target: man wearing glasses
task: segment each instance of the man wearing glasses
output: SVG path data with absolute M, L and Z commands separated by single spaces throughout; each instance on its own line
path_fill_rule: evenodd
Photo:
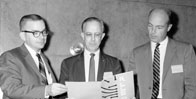
M 66 86 L 62 84 L 56 83 L 56 79 L 51 67 L 49 66 L 48 61 L 44 55 L 41 51 L 41 49 L 45 47 L 44 46 L 46 42 L 48 33 L 47 31 L 46 24 L 45 20 L 40 16 L 35 14 L 29 14 L 31 15 L 26 15 L 22 17 L 19 24 L 20 26 L 20 31 L 21 31 L 19 35 L 20 37 L 24 42 L 25 43 L 21 46 L 11 50 L 4 53 L 0 56 L 0 85 L 4 94 L 3 99 L 39 99 L 50 98 L 51 96 L 55 96 L 60 94 L 66 92 L 67 90 Z
M 103 21 L 97 18 L 93 17 L 89 17 L 83 21 L 81 28 L 82 30 L 81 36 L 83 40 L 84 46 L 84 52 L 75 56 L 68 58 L 63 60 L 61 65 L 60 82 L 60 83 L 65 84 L 65 81 L 83 81 L 87 82 L 92 81 L 100 81 L 104 78 L 103 77 L 104 72 L 113 72 L 113 74 L 121 73 L 122 72 L 122 68 L 121 67 L 118 59 L 111 56 L 107 55 L 102 52 L 101 51 L 99 47 L 101 42 L 103 39 L 105 35 L 104 30 L 104 25 Z

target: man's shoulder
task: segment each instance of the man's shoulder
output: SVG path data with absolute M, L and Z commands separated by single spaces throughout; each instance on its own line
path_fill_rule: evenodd
M 118 58 L 110 55 L 108 54 L 102 53 L 100 54 L 102 58 L 103 57 L 105 59 L 112 60 L 116 60 L 114 61 L 118 60 Z
M 170 39 L 172 43 L 173 42 L 174 42 L 176 46 L 182 46 L 183 47 L 190 46 L 192 44 L 185 42 L 172 39 Z
M 81 58 L 83 56 L 81 56 L 83 53 L 80 54 L 68 57 L 64 59 L 63 58 L 63 62 L 68 62 L 77 60 Z
M 19 47 L 17 47 L 6 51 L 3 53 L 2 53 L 1 57 L 8 56 L 21 56 L 22 52 L 21 48 Z
M 179 51 L 183 51 L 191 48 L 192 49 L 193 48 L 192 44 L 185 42 L 173 39 L 169 39 L 167 46 L 168 47 L 174 48 Z
M 147 43 L 140 45 L 134 48 L 133 51 L 142 51 L 147 49 L 150 48 L 150 42 L 147 42 Z

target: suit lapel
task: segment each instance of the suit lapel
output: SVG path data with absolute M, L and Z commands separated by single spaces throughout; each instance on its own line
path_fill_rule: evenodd
M 153 74 L 152 61 L 152 53 L 151 48 L 151 44 L 150 41 L 147 45 L 147 51 L 146 49 L 144 55 L 145 59 L 141 61 L 144 61 L 144 66 L 148 66 L 144 68 L 148 69 L 147 70 L 147 71 L 148 75 L 147 73 L 149 80 L 148 78 L 149 82 L 148 80 L 150 86 L 154 85 L 153 84 Z
M 22 51 L 20 52 L 22 52 L 25 59 L 28 65 L 28 66 L 25 67 L 28 68 L 32 68 L 35 73 L 36 75 L 37 73 L 37 75 L 41 80 L 42 78 L 38 69 L 32 57 L 27 49 L 24 44 L 20 47 Z
M 48 73 L 51 74 L 53 82 L 56 82 L 57 80 L 56 76 L 55 76 L 54 72 L 51 68 L 51 67 L 48 62 L 48 60 L 44 54 L 43 53 L 39 54 L 41 55 L 48 70 Z
M 175 44 L 173 40 L 169 39 L 167 46 L 166 51 L 164 62 L 163 67 L 163 83 L 164 81 L 168 71 L 171 66 L 171 63 L 173 58 L 171 57 L 173 57 L 176 50 L 176 48 Z
M 75 81 L 85 81 L 85 75 L 84 62 L 85 61 L 84 58 L 84 53 L 81 53 L 77 58 L 77 60 L 74 65 L 74 70 L 73 68 L 74 72 L 74 74 L 73 72 L 74 76 Z
M 104 54 L 100 52 L 99 61 L 98 72 L 97 77 L 97 81 L 101 81 L 103 78 L 103 76 L 105 68 L 105 59 Z

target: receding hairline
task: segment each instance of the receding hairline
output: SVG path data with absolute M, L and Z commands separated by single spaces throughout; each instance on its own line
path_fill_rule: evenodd
M 160 13 L 166 15 L 168 19 L 168 22 L 166 23 L 171 24 L 171 10 L 166 8 L 157 8 L 150 10 L 150 11 L 148 15 L 148 20 L 151 16 L 152 15 L 156 13 Z
M 100 24 L 102 32 L 104 32 L 104 23 L 101 19 L 94 17 L 89 17 L 85 19 L 82 23 L 81 28 L 82 32 L 84 32 L 84 26 L 86 26 L 86 24 L 92 22 L 96 22 Z

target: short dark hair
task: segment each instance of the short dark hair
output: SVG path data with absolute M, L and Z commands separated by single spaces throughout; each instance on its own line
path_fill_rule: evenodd
M 96 17 L 89 17 L 85 19 L 82 23 L 81 28 L 82 32 L 84 32 L 84 26 L 87 22 L 94 21 L 99 22 L 101 26 L 102 30 L 103 33 L 104 29 L 104 22 L 100 19 Z
M 24 15 L 20 20 L 19 24 L 20 28 L 21 31 L 22 29 L 22 28 L 26 22 L 28 20 L 30 20 L 37 21 L 42 20 L 44 23 L 46 27 L 46 22 L 44 18 L 39 15 L 35 14 L 27 14 L 29 15 Z
M 158 9 L 163 11 L 167 14 L 168 18 L 168 24 L 171 24 L 171 17 L 172 11 L 170 9 L 164 8 L 155 8 L 151 10 L 150 11 L 148 16 L 149 18 L 153 11 L 154 11 Z

